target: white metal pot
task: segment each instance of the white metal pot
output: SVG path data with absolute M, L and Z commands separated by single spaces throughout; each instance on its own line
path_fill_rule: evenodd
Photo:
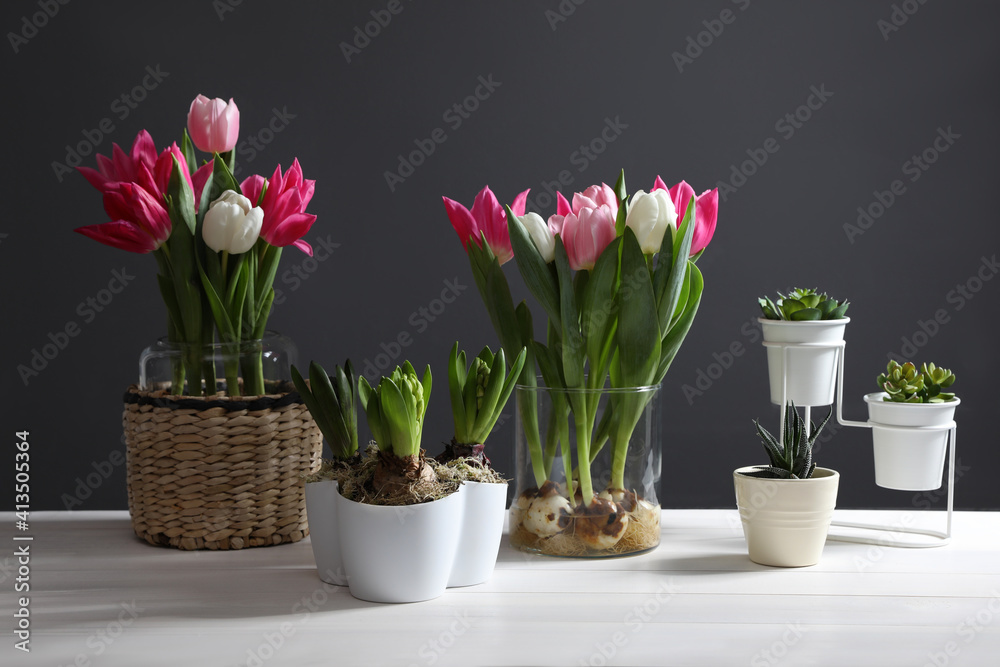
M 327 583 L 340 586 L 346 586 L 348 582 L 340 551 L 339 528 L 337 518 L 337 501 L 340 497 L 338 482 L 333 480 L 324 480 L 316 482 L 308 482 L 305 486 L 306 509 L 310 528 L 310 539 L 318 574 L 321 580 Z
M 490 577 L 495 567 L 503 531 L 506 514 L 507 484 L 465 482 L 463 486 L 465 503 L 465 511 L 457 554 L 448 583 L 448 587 L 459 587 L 485 583 Z
M 444 498 L 423 504 L 396 507 L 378 506 L 355 502 L 340 496 L 336 502 L 340 536 L 340 548 L 351 594 L 357 598 L 373 602 L 396 603 L 414 602 L 432 599 L 441 595 L 447 587 L 456 555 L 465 509 L 464 487 L 460 487 L 458 491 Z
M 785 567 L 798 567 L 814 565 L 818 562 L 823 549 L 835 506 L 840 477 L 838 471 L 817 467 L 810 479 L 764 479 L 744 476 L 740 473 L 752 470 L 751 466 L 734 470 L 734 480 L 737 502 L 750 559 L 762 565 Z
M 884 401 L 885 393 L 877 392 L 863 396 L 869 408 L 869 422 L 872 426 L 876 485 L 884 488 L 912 491 L 938 490 L 942 484 L 944 465 L 947 450 L 948 436 L 960 398 L 944 403 L 911 404 Z
M 797 406 L 821 406 L 833 404 L 835 399 L 835 383 L 837 375 L 837 347 L 821 347 L 827 345 L 835 346 L 843 341 L 845 328 L 850 318 L 834 320 L 808 321 L 797 322 L 759 318 L 763 331 L 764 343 L 788 343 L 798 345 L 817 345 L 817 347 L 790 347 L 786 350 L 779 346 L 767 346 L 771 402 L 780 406 L 783 378 L 787 372 L 785 401 L 794 401 Z

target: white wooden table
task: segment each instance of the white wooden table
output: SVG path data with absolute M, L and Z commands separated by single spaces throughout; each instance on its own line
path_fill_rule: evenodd
M 408 605 L 381 605 L 355 600 L 346 589 L 327 585 L 317 579 L 309 542 L 232 552 L 185 552 L 149 546 L 133 536 L 126 512 L 32 513 L 29 533 L 16 532 L 12 513 L 0 514 L 12 536 L 30 534 L 30 654 L 15 650 L 10 620 L 23 593 L 14 593 L 18 566 L 11 546 L 0 552 L 4 636 L 0 665 L 171 667 L 291 665 L 770 665 L 1000 666 L 1000 513 L 955 513 L 954 542 L 943 548 L 915 550 L 828 542 L 819 565 L 800 569 L 774 569 L 750 563 L 735 510 L 665 510 L 661 546 L 639 557 L 594 561 L 526 556 L 503 545 L 495 574 L 488 584 L 449 591 L 438 600 Z M 901 513 L 838 511 L 840 520 L 900 521 Z

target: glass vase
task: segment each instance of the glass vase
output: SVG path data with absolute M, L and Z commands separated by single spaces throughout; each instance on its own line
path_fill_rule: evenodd
M 165 390 L 172 395 L 208 396 L 221 394 L 229 396 L 255 396 L 273 394 L 292 390 L 290 367 L 297 362 L 297 350 L 291 339 L 269 330 L 263 338 L 232 343 L 215 343 L 200 345 L 171 341 L 164 337 L 145 349 L 140 356 L 139 389 L 145 391 Z
M 518 417 L 516 427 L 516 495 L 510 510 L 510 537 L 512 546 L 523 551 L 563 557 L 609 557 L 640 553 L 658 546 L 660 531 L 660 507 L 655 488 L 661 472 L 660 429 L 657 399 L 659 386 L 593 389 L 567 389 L 520 385 L 516 387 Z

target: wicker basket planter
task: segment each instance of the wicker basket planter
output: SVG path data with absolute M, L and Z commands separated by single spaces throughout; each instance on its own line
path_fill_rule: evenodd
M 252 397 L 211 396 L 207 397 L 172 396 L 164 390 L 144 391 L 133 385 L 126 393 L 123 420 L 126 441 L 128 502 L 135 535 L 154 545 L 185 549 L 238 549 L 296 542 L 308 535 L 303 476 L 319 470 L 322 451 L 322 434 L 296 391 Z

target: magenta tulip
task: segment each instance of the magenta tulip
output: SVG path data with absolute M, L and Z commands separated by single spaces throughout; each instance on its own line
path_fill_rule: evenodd
M 237 142 L 239 131 L 239 111 L 231 97 L 228 103 L 219 98 L 210 99 L 200 94 L 191 102 L 188 117 L 188 131 L 194 145 L 201 151 L 222 153 L 232 150 Z
M 142 187 L 132 183 L 119 183 L 117 187 L 104 191 L 104 206 L 112 221 L 106 223 L 81 227 L 73 230 L 83 235 L 109 246 L 136 253 L 148 253 L 158 249 L 170 236 L 171 224 L 169 215 L 159 198 Z
M 570 268 L 574 270 L 592 270 L 600 254 L 615 238 L 615 220 L 609 206 L 603 204 L 595 208 L 582 208 L 578 214 L 570 213 L 563 218 L 560 235 L 568 257 Z
M 478 194 L 472 207 L 471 211 L 458 202 L 447 197 L 442 197 L 449 219 L 460 239 L 467 253 L 470 239 L 481 248 L 481 240 L 484 235 L 487 244 L 501 265 L 513 258 L 505 211 L 487 184 Z M 523 216 L 525 211 L 527 196 L 530 190 L 526 190 L 517 195 L 511 205 L 511 209 L 515 216 Z
M 152 171 L 157 160 L 157 155 L 154 143 L 149 133 L 145 130 L 141 130 L 133 142 L 130 153 L 127 154 L 114 142 L 111 157 L 98 154 L 96 158 L 98 166 L 97 170 L 87 167 L 77 167 L 78 171 L 87 179 L 90 184 L 102 193 L 110 189 L 116 189 L 118 182 L 138 182 L 140 166 L 144 166 L 147 170 Z
M 310 244 L 302 239 L 316 220 L 316 215 L 304 212 L 314 194 L 315 180 L 304 179 L 300 165 L 296 157 L 291 167 L 282 175 L 280 163 L 271 178 L 267 180 L 258 175 L 251 176 L 241 183 L 242 194 L 247 197 L 253 206 L 260 205 L 264 212 L 264 217 L 259 236 L 272 246 L 281 247 L 293 245 L 312 257 L 313 252 Z M 266 181 L 267 187 L 262 201 L 259 200 Z
M 713 238 L 717 222 L 718 210 L 718 193 L 717 189 L 707 190 L 695 198 L 695 227 L 693 233 L 690 255 L 695 255 L 705 249 Z M 683 180 L 669 190 L 658 175 L 652 190 L 662 189 L 668 191 L 677 211 L 678 221 L 682 220 L 691 199 L 695 195 L 692 187 Z

